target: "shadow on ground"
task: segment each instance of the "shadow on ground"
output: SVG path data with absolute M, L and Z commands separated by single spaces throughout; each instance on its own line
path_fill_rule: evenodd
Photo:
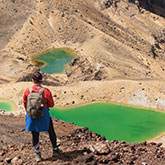
M 60 160 L 65 162 L 66 161 L 71 162 L 79 157 L 81 157 L 84 153 L 84 152 L 88 153 L 90 151 L 86 150 L 82 149 L 84 150 L 75 150 L 67 152 L 60 152 L 58 156 L 56 157 L 50 157 L 46 159 L 42 160 L 45 161 L 55 161 Z
M 138 7 L 140 12 L 142 12 L 142 9 L 145 9 L 151 12 L 160 16 L 165 17 L 165 0 L 127 0 L 131 3 L 136 3 Z

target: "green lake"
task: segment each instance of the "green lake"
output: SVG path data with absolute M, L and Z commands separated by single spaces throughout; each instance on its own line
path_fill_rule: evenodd
M 88 104 L 81 106 L 73 107 L 64 109 L 55 107 L 50 110 L 50 115 L 59 119 L 84 127 L 88 127 L 90 131 L 95 132 L 103 136 L 103 135 L 109 140 L 115 140 L 130 142 L 140 142 L 152 139 L 160 135 L 165 132 L 165 113 L 158 111 L 144 109 L 127 106 L 120 105 L 118 104 L 104 103 L 94 103 Z
M 33 64 L 39 66 L 41 71 L 45 73 L 51 74 L 56 73 L 60 73 L 64 72 L 65 68 L 65 65 L 72 61 L 73 58 L 75 58 L 75 56 L 73 52 L 71 50 L 67 49 L 51 49 L 37 55 L 33 55 L 32 58 Z
M 14 110 L 16 110 L 17 107 L 16 106 L 13 102 L 6 99 L 0 99 L 0 110 L 6 110 L 4 111 L 10 112 Z

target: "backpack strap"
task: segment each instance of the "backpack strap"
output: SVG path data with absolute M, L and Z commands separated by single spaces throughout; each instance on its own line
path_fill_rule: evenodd
M 34 92 L 31 86 L 29 89 L 30 93 Z
M 41 95 L 45 89 L 44 87 L 42 88 L 41 89 L 38 93 Z M 29 89 L 30 93 L 34 92 L 33 88 L 31 86 Z
M 41 89 L 39 92 L 40 95 L 44 92 L 45 88 L 44 87 L 42 88 Z

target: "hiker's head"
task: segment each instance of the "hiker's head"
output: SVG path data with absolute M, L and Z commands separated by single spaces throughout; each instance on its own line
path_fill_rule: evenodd
M 42 74 L 38 71 L 34 71 L 32 74 L 32 79 L 34 83 L 42 83 Z

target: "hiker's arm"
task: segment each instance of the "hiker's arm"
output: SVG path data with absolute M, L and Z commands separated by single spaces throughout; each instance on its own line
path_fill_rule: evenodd
M 24 91 L 23 102 L 25 109 L 26 107 L 27 101 L 27 97 L 29 93 L 29 90 L 27 88 L 25 92 Z
M 54 105 L 54 101 L 52 95 L 52 93 L 47 89 L 46 93 L 47 91 L 47 93 L 48 107 L 53 107 Z

